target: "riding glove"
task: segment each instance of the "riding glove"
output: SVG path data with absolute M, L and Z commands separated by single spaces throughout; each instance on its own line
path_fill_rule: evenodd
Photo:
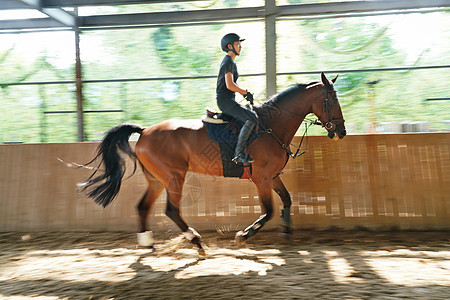
M 243 97 L 249 102 L 250 102 L 251 105 L 253 105 L 254 99 L 253 94 L 247 91 L 247 92 Z

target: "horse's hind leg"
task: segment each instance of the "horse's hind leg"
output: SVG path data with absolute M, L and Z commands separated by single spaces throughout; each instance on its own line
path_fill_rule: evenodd
M 145 194 L 137 206 L 139 218 L 140 231 L 138 234 L 138 242 L 139 246 L 146 247 L 153 247 L 153 236 L 152 232 L 147 230 L 147 218 L 150 211 L 153 205 L 160 194 L 164 188 L 163 184 L 154 177 L 144 169 L 144 173 L 148 183 L 148 188 Z
M 166 187 L 167 193 L 167 200 L 166 215 L 181 229 L 187 240 L 191 241 L 194 244 L 201 250 L 203 250 L 201 243 L 201 237 L 196 230 L 188 226 L 186 222 L 182 218 L 180 212 L 180 204 L 185 177 L 185 173 L 183 176 L 173 176 L 169 182 Z
M 279 176 L 277 176 L 273 181 L 273 189 L 280 197 L 283 203 L 283 208 L 281 216 L 282 219 L 281 224 L 283 228 L 283 229 L 282 233 L 289 234 L 293 233 L 292 232 L 291 223 L 290 210 L 292 202 L 291 199 L 290 195 Z

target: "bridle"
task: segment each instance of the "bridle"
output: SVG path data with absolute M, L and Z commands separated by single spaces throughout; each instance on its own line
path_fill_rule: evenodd
M 330 102 L 328 96 L 331 93 L 336 93 L 336 90 L 332 89 L 332 91 L 326 88 L 323 90 L 324 94 L 324 100 L 320 117 L 314 124 L 319 125 L 326 129 L 328 132 L 332 132 L 336 130 L 336 126 L 341 124 L 345 122 L 345 119 L 341 118 L 331 118 L 330 106 Z M 324 113 L 326 114 L 326 118 L 327 120 L 325 124 L 321 123 L 320 119 Z M 337 122 L 341 122 L 337 124 L 336 125 Z
M 281 147 L 287 151 L 288 157 L 292 157 L 294 159 L 302 155 L 306 152 L 306 149 L 300 153 L 299 152 L 305 136 L 309 127 L 312 125 L 319 125 L 324 128 L 330 133 L 335 131 L 337 126 L 344 123 L 346 119 L 340 118 L 331 118 L 331 112 L 330 103 L 328 95 L 331 93 L 336 93 L 336 90 L 332 89 L 328 89 L 325 87 L 323 91 L 324 95 L 324 100 L 320 117 L 314 121 L 310 121 L 310 124 L 306 128 L 299 145 L 295 153 L 291 152 L 289 145 L 285 145 L 273 132 L 272 128 L 267 128 L 264 132 L 268 133 L 273 136 L 278 143 L 280 143 Z M 274 107 L 278 109 L 288 113 L 300 117 L 304 116 L 287 110 L 274 104 Z M 320 120 L 324 113 L 325 113 L 327 121 L 323 124 Z

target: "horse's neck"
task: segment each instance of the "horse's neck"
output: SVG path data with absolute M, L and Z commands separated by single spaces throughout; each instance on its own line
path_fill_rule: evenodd
M 268 117 L 265 121 L 266 126 L 271 129 L 276 136 L 286 145 L 290 144 L 298 129 L 303 121 L 305 117 L 309 112 L 308 103 L 304 102 L 298 109 L 294 109 L 287 107 L 273 107 L 269 108 L 272 112 L 267 113 Z
M 278 136 L 285 145 L 289 145 L 292 141 L 298 129 L 303 121 L 305 117 L 306 116 L 304 116 L 287 115 L 282 118 L 275 124 L 273 125 L 272 129 L 274 133 Z

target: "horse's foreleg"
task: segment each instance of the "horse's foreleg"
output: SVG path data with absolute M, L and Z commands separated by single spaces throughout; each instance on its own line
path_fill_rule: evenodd
M 201 244 L 201 237 L 196 230 L 188 226 L 186 222 L 182 218 L 180 212 L 180 203 L 182 194 L 182 190 L 184 182 L 184 177 L 180 178 L 174 177 L 169 183 L 166 188 L 167 192 L 167 201 L 166 214 L 182 231 L 187 240 L 188 240 L 197 246 L 202 250 L 203 248 Z
M 160 194 L 164 187 L 156 178 L 149 174 L 144 171 L 146 178 L 148 182 L 148 189 L 143 197 L 139 203 L 137 207 L 139 217 L 139 221 L 140 231 L 138 234 L 138 242 L 139 246 L 146 247 L 152 247 L 154 242 L 153 241 L 153 236 L 152 232 L 147 230 L 147 221 L 148 215 L 151 209 L 157 198 Z
M 292 232 L 291 223 L 290 210 L 292 202 L 291 199 L 290 195 L 279 176 L 277 176 L 273 181 L 273 189 L 280 197 L 283 203 L 283 209 L 281 215 L 282 220 L 281 223 L 283 229 L 282 233 L 289 234 L 293 233 Z
M 236 234 L 235 241 L 237 245 L 242 244 L 245 240 L 254 235 L 272 218 L 273 212 L 271 185 L 265 184 L 256 184 L 257 186 L 261 203 L 266 214 L 261 215 L 253 224 L 244 229 L 244 231 L 240 231 Z

